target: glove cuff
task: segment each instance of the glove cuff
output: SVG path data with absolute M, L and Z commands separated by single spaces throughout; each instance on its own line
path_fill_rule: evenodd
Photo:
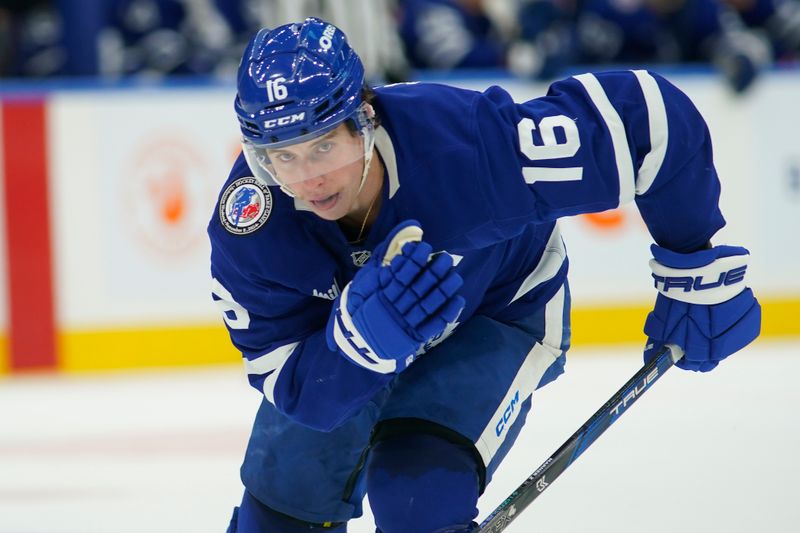
M 692 304 L 713 305 L 727 301 L 741 293 L 746 287 L 744 281 L 749 255 L 735 255 L 717 259 L 703 266 L 692 268 L 674 268 L 663 265 L 655 259 L 651 259 L 649 263 L 652 270 L 655 288 L 663 295 L 668 298 Z
M 350 287 L 349 283 L 344 289 L 338 301 L 334 307 L 334 312 L 332 328 L 332 334 L 335 344 L 346 357 L 356 364 L 371 371 L 384 374 L 389 374 L 397 371 L 397 361 L 392 359 L 384 359 L 378 356 L 361 334 L 356 327 L 351 316 L 347 310 L 347 301 Z

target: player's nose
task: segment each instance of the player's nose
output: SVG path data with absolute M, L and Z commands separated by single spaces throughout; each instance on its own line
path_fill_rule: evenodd
M 312 191 L 321 187 L 325 183 L 326 179 L 325 174 L 317 174 L 302 181 L 302 186 L 306 189 Z
M 324 181 L 326 173 L 323 167 L 315 162 L 310 160 L 305 160 L 300 171 L 300 180 L 311 185 L 318 185 Z

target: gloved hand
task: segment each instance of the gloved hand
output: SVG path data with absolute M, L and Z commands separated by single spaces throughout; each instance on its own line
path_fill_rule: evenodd
M 542 32 L 534 41 L 528 41 L 520 40 L 515 42 L 510 46 L 506 55 L 507 66 L 516 76 L 540 80 L 549 80 L 559 75 L 569 64 L 571 57 L 571 36 L 568 31 L 560 27 L 556 27 Z
M 774 2 L 775 10 L 760 26 L 766 30 L 776 49 L 777 55 L 791 57 L 793 53 L 800 51 L 800 4 L 794 1 L 780 1 Z
M 542 80 L 549 80 L 559 75 L 561 71 L 572 63 L 575 55 L 573 38 L 574 26 L 569 13 L 555 2 L 536 0 L 519 0 L 516 15 L 519 34 L 506 51 L 506 65 L 516 76 Z
M 652 244 L 651 249 L 654 258 L 650 262 L 656 287 L 659 291 L 654 309 L 649 315 L 643 328 L 649 339 L 644 353 L 646 363 L 667 343 L 677 344 L 684 349 L 686 355 L 675 364 L 680 368 L 704 372 L 712 370 L 723 359 L 747 345 L 757 337 L 760 331 L 761 315 L 760 307 L 751 290 L 745 286 L 744 279 L 749 253 L 744 247 L 720 246 L 685 254 L 673 252 Z
M 341 352 L 356 364 L 379 373 L 401 372 L 412 362 L 419 347 L 433 337 L 442 333 L 449 322 L 455 321 L 466 303 L 458 293 L 463 281 L 453 268 L 452 257 L 445 253 L 431 257 L 432 247 L 421 239 L 422 233 L 417 221 L 407 221 L 398 225 L 381 245 L 377 247 L 371 258 L 360 270 L 335 301 L 327 330 L 327 340 L 330 348 Z
M 752 32 L 744 30 L 731 30 L 723 33 L 720 37 L 713 41 L 711 60 L 723 74 L 732 88 L 738 93 L 745 91 L 755 80 L 758 75 L 772 62 L 772 53 L 768 44 L 763 38 Z

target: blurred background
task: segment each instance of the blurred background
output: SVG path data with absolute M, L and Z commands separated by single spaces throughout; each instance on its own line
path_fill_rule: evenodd
M 85 498 L 96 509 L 110 492 L 105 477 L 81 493 L 51 486 L 53 471 L 73 482 L 91 468 L 57 469 L 79 458 L 107 457 L 110 449 L 142 457 L 161 449 L 193 449 L 200 439 L 207 454 L 193 471 L 216 465 L 229 476 L 224 483 L 198 476 L 192 498 L 219 504 L 219 488 L 232 495 L 223 507 L 227 510 L 239 498 L 236 471 L 259 394 L 245 385 L 240 354 L 233 349 L 210 296 L 209 247 L 205 232 L 218 193 L 239 150 L 239 135 L 233 110 L 234 76 L 244 44 L 256 30 L 316 15 L 341 26 L 359 52 L 373 84 L 420 80 L 441 82 L 480 90 L 497 83 L 507 88 L 518 101 L 544 95 L 551 80 L 589 70 L 645 68 L 659 72 L 688 93 L 708 121 L 715 144 L 715 162 L 723 183 L 722 208 L 729 222 L 714 242 L 742 244 L 752 251 L 749 281 L 764 307 L 763 334 L 750 351 L 778 355 L 777 375 L 785 378 L 800 369 L 796 358 L 800 340 L 800 147 L 796 132 L 800 117 L 800 0 L 0 0 L 0 304 L 0 531 L 89 531 L 80 527 L 28 527 L 27 517 Z M 650 238 L 633 205 L 616 210 L 564 220 L 563 231 L 571 258 L 574 346 L 588 360 L 602 360 L 611 352 L 638 354 L 643 344 L 642 323 L 654 299 L 648 264 Z M 797 427 L 797 397 L 789 379 L 782 379 L 759 399 L 766 404 L 780 398 L 775 411 Z M 729 393 L 749 390 L 751 383 L 739 379 L 716 385 Z M 163 531 L 169 528 L 115 525 L 98 531 Z M 776 455 L 760 450 L 775 472 L 784 472 Z M 177 485 L 162 496 L 175 501 L 188 487 Z M 161 456 L 150 468 L 167 468 L 171 458 Z M 586 418 L 600 405 L 587 403 L 579 418 Z M 635 368 L 611 380 L 620 385 Z M 797 435 L 785 434 L 788 443 L 800 444 Z M 181 469 L 174 478 L 194 479 Z M 30 465 L 47 465 L 34 475 Z M 102 429 L 115 435 L 96 439 Z M 197 493 L 213 484 L 217 492 Z M 58 443 L 55 457 L 47 445 Z

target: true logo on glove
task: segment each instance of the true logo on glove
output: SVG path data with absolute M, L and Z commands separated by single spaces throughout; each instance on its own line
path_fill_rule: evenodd
M 681 289 L 685 292 L 708 290 L 717 288 L 721 286 L 729 286 L 743 281 L 747 268 L 747 264 L 724 272 L 720 273 L 716 281 L 708 283 L 703 283 L 703 276 L 692 277 L 690 276 L 677 277 L 661 276 L 653 274 L 655 288 L 667 293 L 671 289 Z

